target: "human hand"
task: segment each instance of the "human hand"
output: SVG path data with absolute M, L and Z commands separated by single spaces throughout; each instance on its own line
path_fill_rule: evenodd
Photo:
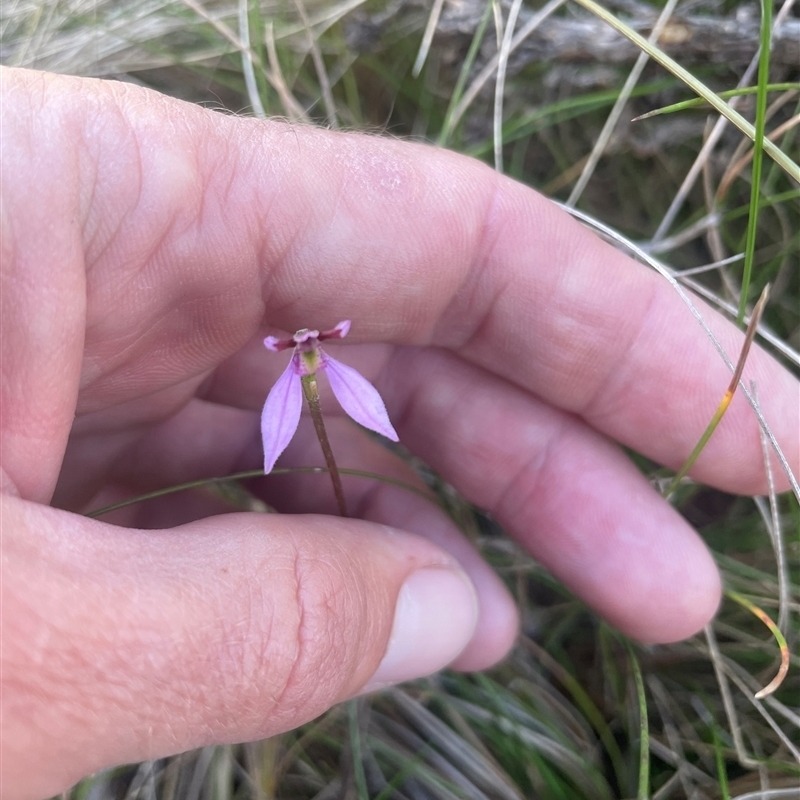
M 667 642 L 693 634 L 715 613 L 720 591 L 718 572 L 701 540 L 609 440 L 614 439 L 674 468 L 680 465 L 702 432 L 730 376 L 694 320 L 663 280 L 598 240 L 545 199 L 474 161 L 426 146 L 219 115 L 127 85 L 3 69 L 2 204 L 2 753 L 4 798 L 40 798 L 105 765 L 160 756 L 210 743 L 260 738 L 291 728 L 370 687 L 427 674 L 451 663 L 462 669 L 483 668 L 504 657 L 516 633 L 515 610 L 501 583 L 434 506 L 391 487 L 347 479 L 348 502 L 363 520 L 318 515 L 332 510 L 329 487 L 318 478 L 265 480 L 276 506 L 295 515 L 227 514 L 181 495 L 122 513 L 111 524 L 80 516 L 88 507 L 153 488 L 260 465 L 259 410 L 285 362 L 262 348 L 263 335 L 353 320 L 352 333 L 335 355 L 360 369 L 380 390 L 403 443 L 494 518 L 558 577 L 622 631 L 646 641 Z M 764 492 L 758 425 L 738 395 L 691 474 L 728 492 Z M 797 382 L 756 347 L 745 374 L 758 382 L 763 409 L 794 468 L 798 463 Z M 409 469 L 343 419 L 328 419 L 339 464 L 407 478 Z M 738 351 L 742 334 L 706 308 L 707 318 L 730 353 Z M 287 454 L 287 463 L 306 463 L 319 446 L 301 434 Z

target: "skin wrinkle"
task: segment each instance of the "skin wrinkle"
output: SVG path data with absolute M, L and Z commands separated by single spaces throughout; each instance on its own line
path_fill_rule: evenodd
M 80 172 L 81 182 L 81 196 L 87 198 L 81 205 L 82 230 L 84 234 L 87 277 L 95 263 L 101 263 L 118 238 L 124 222 L 137 206 L 141 197 L 143 180 L 142 164 L 137 141 L 133 131 L 118 104 L 110 104 L 90 90 L 86 97 L 98 101 L 94 114 L 77 121 L 75 126 L 79 132 L 77 139 L 81 148 L 89 152 L 89 158 L 82 165 L 88 163 L 91 168 L 90 173 Z M 126 164 L 125 187 L 133 193 L 125 208 L 120 208 L 116 215 L 116 220 L 109 219 L 107 203 L 102 212 L 97 211 L 98 187 L 106 188 L 103 184 L 120 171 L 119 156 L 123 156 L 126 162 L 130 161 L 129 149 L 124 144 L 128 144 L 135 150 L 137 166 L 130 175 L 130 169 Z M 92 229 L 91 240 L 95 237 L 102 228 L 106 228 L 96 253 L 92 253 L 91 242 L 85 234 Z M 108 147 L 108 138 L 115 143 L 115 147 Z M 108 129 L 113 129 L 113 133 L 108 137 Z
M 136 280 L 141 282 L 147 270 L 157 276 L 164 270 L 166 265 L 174 263 L 176 246 L 180 244 L 181 236 L 193 230 L 200 231 L 203 225 L 202 217 L 207 202 L 218 196 L 218 185 L 211 190 L 209 185 L 219 174 L 211 168 L 205 176 L 200 175 L 196 160 L 192 158 L 193 184 L 197 187 L 190 194 L 197 199 L 192 209 L 187 211 L 183 204 L 176 205 L 176 199 L 170 199 L 171 213 L 164 215 L 160 233 L 150 242 L 147 250 L 137 256 L 142 268 L 134 271 L 128 277 L 129 282 Z M 234 340 L 234 345 L 227 345 L 228 351 L 233 352 L 240 343 L 233 337 L 227 335 L 229 326 L 215 324 L 205 327 L 206 332 L 213 332 L 212 341 L 218 349 L 220 341 Z M 145 173 L 141 136 L 147 136 L 149 130 L 134 137 L 139 160 L 139 175 Z M 190 349 L 202 353 L 206 342 L 194 337 L 190 344 Z M 120 297 L 130 295 L 125 286 L 114 285 L 114 295 Z M 175 289 L 175 308 L 180 306 L 180 295 L 185 293 L 185 287 L 178 285 Z M 209 294 L 217 304 L 222 294 L 216 286 Z M 236 323 L 243 329 L 251 326 L 246 324 L 240 311 Z M 136 216 L 141 207 L 142 197 L 140 193 L 137 207 L 131 210 L 130 216 Z M 264 312 L 260 305 L 254 309 L 253 319 L 260 318 Z M 228 187 L 236 179 L 234 170 L 229 170 Z M 193 302 L 202 306 L 202 300 L 193 299 L 189 305 L 190 310 Z M 183 350 L 173 358 L 179 359 L 187 354 Z M 127 360 L 123 354 L 117 360 L 124 365 Z M 217 154 L 216 163 L 226 163 L 224 159 Z M 131 343 L 134 353 L 137 348 L 138 341 Z M 148 280 L 144 282 L 154 284 L 159 281 Z M 189 318 L 199 318 L 190 312 Z M 156 326 L 151 319 L 150 329 Z M 113 373 L 105 378 L 114 378 Z M 156 186 L 160 182 L 151 180 Z M 160 318 L 167 319 L 166 313 Z M 145 334 L 145 346 L 148 338 Z
M 485 302 L 478 299 L 482 289 L 482 280 L 492 262 L 492 256 L 502 238 L 503 220 L 496 220 L 497 210 L 503 196 L 502 176 L 496 174 L 477 234 L 476 244 L 472 249 L 473 257 L 456 289 L 452 294 L 447 305 L 438 316 L 432 334 L 426 343 L 441 344 L 458 352 L 468 353 L 481 332 L 485 330 L 495 310 L 498 297 L 505 289 L 507 284 L 492 293 Z M 475 315 L 475 322 L 466 327 L 463 321 Z M 475 307 L 481 308 L 476 314 Z
M 32 278 L 33 290 L 20 289 L 3 302 L 3 316 L 10 328 L 26 328 L 29 340 L 20 347 L 3 349 L 5 385 L 3 391 L 4 416 L 3 449 L 14 482 L 24 496 L 44 501 L 48 500 L 58 472 L 58 461 L 44 456 L 48 450 L 56 454 L 65 447 L 73 386 L 77 385 L 74 359 L 56 355 L 56 348 L 64 345 L 66 354 L 83 344 L 83 268 L 76 217 L 72 212 L 74 180 L 69 163 L 64 163 L 61 172 L 67 172 L 53 186 L 49 198 L 54 216 L 62 215 L 64 223 L 59 226 L 40 204 L 32 204 L 24 220 L 15 215 L 9 225 L 16 241 L 25 225 L 37 227 L 38 235 L 25 249 L 14 253 L 15 262 L 3 269 L 6 277 L 12 272 L 17 285 L 21 274 L 38 275 L 38 280 Z M 42 80 L 33 82 L 39 92 L 34 96 L 12 89 L 4 98 L 12 105 L 21 97 L 31 113 L 22 117 L 27 124 L 24 132 L 11 125 L 3 137 L 4 202 L 12 215 L 19 205 L 25 207 L 38 186 L 53 176 L 52 158 L 62 158 L 56 135 L 42 147 L 32 147 L 38 133 L 32 130 L 33 118 L 46 124 L 54 96 Z M 13 429 L 23 424 L 27 417 L 31 434 L 14 435 Z M 48 404 L 44 398 L 60 395 L 59 402 Z M 4 280 L 4 294 L 11 289 L 9 280 Z M 21 150 L 21 161 L 12 157 Z M 69 300 L 65 309 L 58 300 Z M 10 393 L 13 384 L 16 397 Z
M 548 426 L 547 437 L 540 448 L 531 453 L 527 461 L 518 467 L 506 486 L 498 486 L 499 494 L 488 502 L 487 509 L 499 519 L 509 520 L 508 524 L 511 529 L 522 529 L 517 519 L 528 516 L 523 510 L 537 507 L 536 498 L 542 487 L 542 476 L 546 474 L 557 450 L 557 444 L 564 438 L 566 420 L 562 420 L 560 424 Z
M 346 594 L 337 594 L 337 582 L 331 574 L 339 570 L 338 559 L 326 564 L 317 556 L 297 549 L 293 563 L 295 601 L 292 607 L 299 610 L 293 640 L 296 644 L 287 673 L 275 698 L 273 714 L 288 721 L 298 716 L 301 708 L 323 708 L 320 698 L 331 695 L 342 700 L 352 688 L 345 686 L 334 687 L 330 682 L 342 677 L 352 681 L 357 665 L 355 652 L 350 653 L 346 650 L 349 638 L 337 636 L 336 631 L 347 629 L 345 624 L 331 625 L 331 620 L 353 622 L 347 608 L 360 608 L 361 612 L 355 616 L 356 621 L 365 616 L 363 604 L 351 605 L 352 589 Z M 364 664 L 358 665 L 359 671 L 366 669 Z M 345 552 L 339 556 L 350 559 Z M 348 665 L 341 669 L 341 663 Z
M 311 207 L 306 203 L 305 214 L 295 214 L 289 235 L 283 234 L 280 244 L 276 243 L 274 231 L 286 229 L 284 214 L 279 211 L 278 218 L 284 225 L 277 224 L 272 217 L 280 196 L 287 185 L 301 185 L 303 176 L 302 169 L 303 161 L 302 157 L 290 163 L 289 168 L 278 171 L 279 158 L 272 157 L 267 161 L 274 181 L 269 190 L 270 199 L 266 209 L 261 209 L 265 193 L 260 180 L 256 182 L 257 200 L 251 205 L 257 214 L 256 227 L 260 232 L 258 249 L 262 300 L 265 308 L 274 309 L 270 315 L 275 320 L 294 315 L 291 310 L 304 295 L 305 269 L 297 269 L 295 251 L 314 223 Z M 271 143 L 285 129 L 283 123 L 259 122 L 263 139 Z M 300 148 L 300 138 L 294 130 L 296 142 Z M 262 158 L 259 165 L 266 163 Z M 243 181 L 246 186 L 250 181 Z M 276 296 L 278 289 L 281 296 Z M 253 153 L 258 151 L 254 146 Z
M 306 637 L 305 630 L 307 623 L 307 616 L 303 586 L 303 576 L 300 567 L 301 554 L 295 549 L 293 556 L 292 569 L 294 592 L 294 608 L 297 612 L 297 617 L 293 621 L 294 632 L 291 638 L 294 645 L 285 675 L 281 680 L 281 686 L 276 693 L 273 707 L 279 717 L 285 715 L 291 718 L 292 712 L 291 707 L 287 708 L 287 698 L 293 690 L 303 658 Z
M 476 331 L 482 329 L 485 315 L 491 312 L 491 300 L 486 307 L 486 312 L 478 314 L 476 321 L 465 325 L 465 321 L 469 318 L 464 312 L 464 297 L 466 296 L 466 308 L 473 309 L 473 299 L 477 294 L 480 278 L 484 273 L 488 257 L 500 239 L 502 228 L 492 221 L 502 190 L 501 176 L 492 173 L 492 186 L 480 215 L 480 222 L 466 233 L 464 249 L 471 257 L 468 263 L 463 260 L 457 260 L 453 267 L 455 274 L 449 282 L 449 294 L 445 295 L 425 333 L 421 336 L 409 337 L 407 341 L 418 346 L 425 345 L 445 346 L 464 351 L 465 344 L 474 338 Z
M 629 362 L 631 353 L 635 351 L 646 329 L 646 322 L 658 300 L 655 283 L 650 283 L 651 290 L 644 302 L 638 322 L 632 326 L 626 341 L 620 349 L 618 343 L 614 349 L 614 358 L 604 364 L 603 375 L 594 376 L 594 385 L 587 388 L 583 398 L 571 410 L 591 425 L 608 418 L 610 413 L 618 412 L 622 409 L 617 405 L 617 398 L 629 397 L 631 384 L 637 380 L 635 374 L 619 367 Z M 616 330 L 617 338 L 621 332 L 621 328 Z M 622 408 L 626 405 L 623 399 Z

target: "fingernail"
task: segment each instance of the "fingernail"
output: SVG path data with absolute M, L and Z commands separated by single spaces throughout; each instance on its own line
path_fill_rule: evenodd
M 397 601 L 393 626 L 386 653 L 374 676 L 362 690 L 363 693 L 431 674 L 447 666 L 462 652 L 473 636 L 478 618 L 478 603 L 476 591 L 467 576 L 461 571 L 445 568 L 423 568 L 412 574 L 402 586 Z

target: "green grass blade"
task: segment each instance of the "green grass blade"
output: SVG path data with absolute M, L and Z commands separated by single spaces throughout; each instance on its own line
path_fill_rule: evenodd
M 772 0 L 761 0 L 762 13 L 760 51 L 758 72 L 755 129 L 752 170 L 750 209 L 745 249 L 745 258 L 737 319 L 737 324 L 743 326 L 751 279 L 757 232 L 763 151 L 765 136 L 768 80 L 769 76 L 772 17 Z
M 647 800 L 650 796 L 649 789 L 650 779 L 649 728 L 647 706 L 644 683 L 640 666 L 634 650 L 630 643 L 626 642 L 629 658 L 631 665 L 636 688 L 639 713 L 639 731 L 640 735 L 639 748 L 640 752 L 637 800 Z
M 443 148 L 447 145 L 452 129 L 452 120 L 454 111 L 462 96 L 468 78 L 484 37 L 487 26 L 492 14 L 492 0 L 487 0 L 484 14 L 474 35 L 468 51 L 460 70 L 459 75 L 448 105 L 441 131 L 436 143 Z
M 712 740 L 714 748 L 715 764 L 716 768 L 721 800 L 730 800 L 730 793 L 728 783 L 723 746 L 715 722 L 711 727 Z
M 684 110 L 702 107 L 707 104 L 703 98 L 697 97 L 656 109 L 636 117 L 631 121 L 640 121 L 654 117 L 673 113 Z M 726 100 L 731 98 L 753 94 L 759 91 L 759 86 L 751 86 L 724 91 L 719 93 L 719 97 Z M 800 90 L 800 83 L 783 83 L 768 84 L 767 91 L 771 92 Z
M 359 720 L 359 700 L 350 700 L 348 704 L 348 726 L 354 779 L 358 800 L 369 800 L 369 795 L 364 768 L 361 737 L 361 730 Z

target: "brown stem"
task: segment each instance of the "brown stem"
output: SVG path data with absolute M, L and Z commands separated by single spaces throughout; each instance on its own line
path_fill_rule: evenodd
M 340 514 L 343 518 L 348 516 L 342 484 L 338 468 L 330 444 L 325 427 L 319 399 L 318 385 L 314 374 L 303 375 L 301 379 L 304 395 L 309 407 L 314 425 L 322 450 L 331 479 Z

